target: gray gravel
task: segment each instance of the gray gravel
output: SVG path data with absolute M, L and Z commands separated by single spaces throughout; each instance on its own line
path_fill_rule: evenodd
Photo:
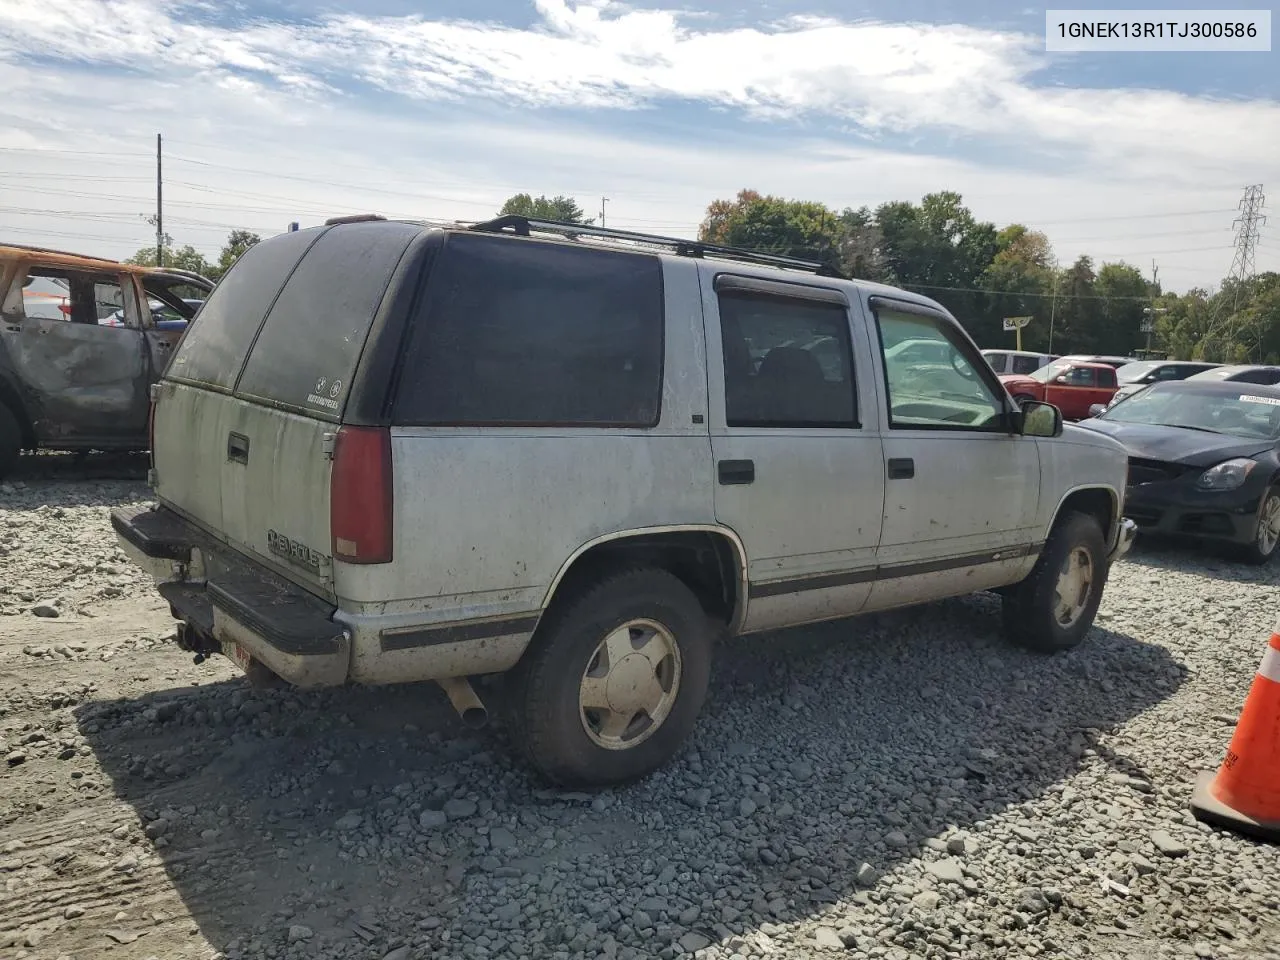
M 1278 567 L 1262 572 L 1176 548 L 1141 545 L 1113 574 L 1097 627 L 1081 650 L 1048 659 L 1007 647 L 998 637 L 997 601 L 982 597 L 730 643 L 720 648 L 709 701 L 693 742 L 671 766 L 633 787 L 592 794 L 548 791 L 509 758 L 503 731 L 465 732 L 433 686 L 319 692 L 251 691 L 224 660 L 197 666 L 168 644 L 122 648 L 115 661 L 6 652 L 0 674 L 31 668 L 0 697 L 0 927 L 0 946 L 34 958 L 114 946 L 112 955 L 246 958 L 658 958 L 1280 957 L 1280 851 L 1198 825 L 1186 805 L 1196 773 L 1219 764 L 1276 613 Z M 47 599 L 73 620 L 77 605 L 142 603 L 139 577 L 121 568 L 103 515 L 107 504 L 146 496 L 135 480 L 0 489 L 0 528 L 10 591 L 0 598 L 31 630 L 48 629 L 28 608 Z M 52 869 L 64 841 L 95 860 L 78 887 Z M 125 894 L 166 904 L 164 922 L 119 905 Z

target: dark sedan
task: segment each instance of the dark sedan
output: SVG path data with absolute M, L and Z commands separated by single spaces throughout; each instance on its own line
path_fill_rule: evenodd
M 1223 542 L 1237 547 L 1242 559 L 1261 564 L 1273 558 L 1280 543 L 1280 386 L 1186 380 L 1155 384 L 1079 426 L 1110 435 L 1124 444 L 1130 454 L 1125 513 L 1142 531 Z

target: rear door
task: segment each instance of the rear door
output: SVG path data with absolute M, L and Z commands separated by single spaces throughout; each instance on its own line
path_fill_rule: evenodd
M 234 546 L 279 569 L 296 582 L 330 594 L 332 585 L 327 437 L 336 434 L 373 318 L 410 241 L 422 230 L 412 225 L 377 222 L 339 225 L 311 235 L 302 230 L 263 242 L 248 250 L 227 277 L 238 277 L 239 303 L 247 315 L 227 315 L 234 290 L 224 293 L 227 281 L 213 291 L 175 358 L 170 377 L 184 377 L 186 356 L 193 340 L 231 357 L 248 353 L 230 393 L 178 386 L 194 394 L 185 404 L 162 403 L 189 414 L 191 440 L 173 438 L 185 426 L 172 415 L 164 416 L 165 437 L 157 435 L 159 494 L 186 507 Z M 194 466 L 179 469 L 175 459 L 188 454 Z
M 868 341 L 841 288 L 742 277 L 704 264 L 700 269 L 710 389 L 710 431 L 716 481 L 714 503 L 716 519 L 737 532 L 748 554 L 749 600 L 746 631 L 841 616 L 861 610 L 870 592 L 882 519 L 884 476 Z

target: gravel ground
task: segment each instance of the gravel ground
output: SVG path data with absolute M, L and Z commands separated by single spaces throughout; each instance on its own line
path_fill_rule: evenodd
M 0 487 L 0 608 L 0 791 L 0 955 L 18 958 L 420 958 L 875 957 L 1280 957 L 1280 852 L 1195 823 L 1187 809 L 1194 775 L 1219 763 L 1276 614 L 1278 566 L 1264 573 L 1175 548 L 1142 545 L 1113 572 L 1097 627 L 1081 650 L 1047 659 L 1006 647 L 998 637 L 997 603 L 986 596 L 738 641 L 721 647 L 705 714 L 688 749 L 664 771 L 633 787 L 588 795 L 548 792 L 509 759 L 502 730 L 465 732 L 433 685 L 306 694 L 252 690 L 221 657 L 197 666 L 168 641 L 172 624 L 148 585 L 116 553 L 105 515 L 109 506 L 146 499 L 136 462 L 77 481 L 76 467 L 32 459 L 17 482 Z

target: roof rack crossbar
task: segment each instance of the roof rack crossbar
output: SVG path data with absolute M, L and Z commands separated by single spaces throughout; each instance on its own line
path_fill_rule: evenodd
M 496 233 L 510 231 L 520 236 L 530 236 L 532 231 L 572 236 L 588 236 L 629 241 L 667 249 L 682 257 L 699 258 L 710 257 L 751 264 L 801 270 L 821 276 L 843 278 L 842 274 L 828 263 L 678 238 L 557 221 L 509 215 L 474 224 L 468 228 L 473 231 Z

